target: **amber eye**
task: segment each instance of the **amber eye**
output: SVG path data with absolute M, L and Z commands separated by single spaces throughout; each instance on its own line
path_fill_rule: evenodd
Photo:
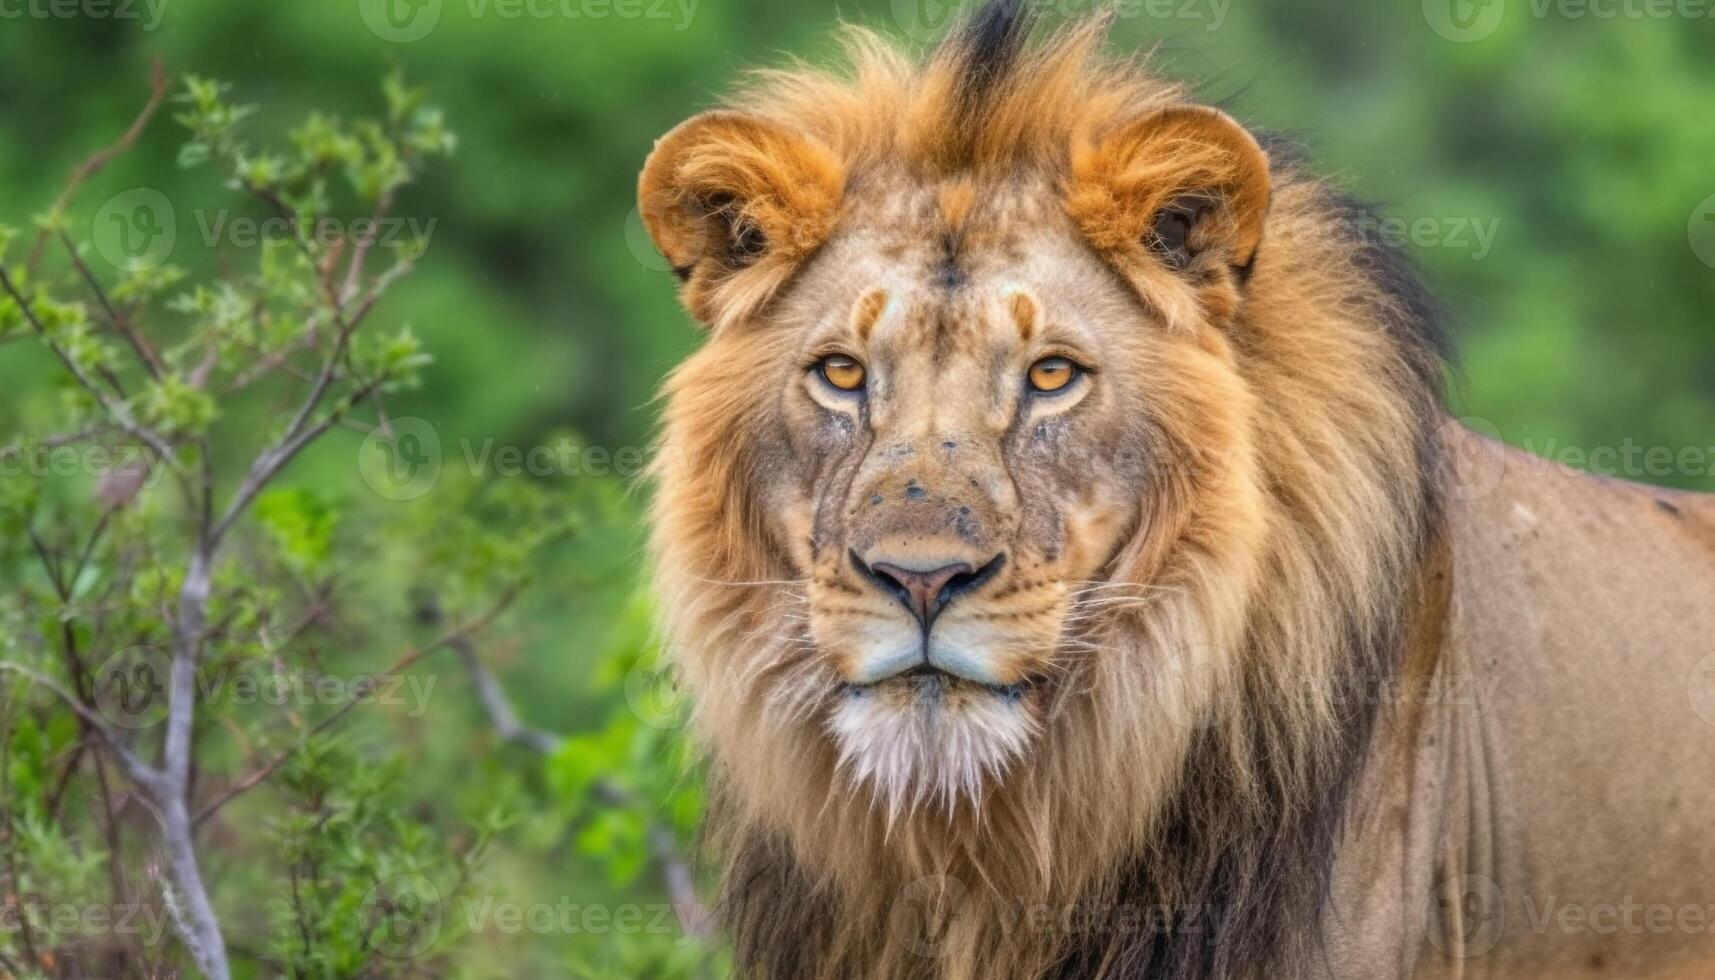
M 1079 372 L 1079 368 L 1071 361 L 1062 357 L 1049 357 L 1038 361 L 1031 366 L 1028 373 L 1029 381 L 1033 390 L 1046 393 L 1056 392 L 1063 389 L 1072 382 Z
M 862 364 L 852 358 L 841 355 L 832 355 L 822 359 L 818 365 L 818 369 L 823 378 L 835 388 L 846 391 L 855 391 L 862 388 L 866 379 L 866 371 Z

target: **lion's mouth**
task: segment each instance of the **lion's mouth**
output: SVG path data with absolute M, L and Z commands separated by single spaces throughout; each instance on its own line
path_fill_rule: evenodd
M 1014 702 L 1022 700 L 1037 686 L 1037 679 L 1031 678 L 1008 685 L 992 684 L 949 672 L 926 663 L 869 683 L 849 683 L 842 685 L 842 692 L 849 698 L 861 698 L 884 692 L 905 691 L 923 699 L 938 700 L 949 694 L 966 692 L 990 694 L 998 698 Z

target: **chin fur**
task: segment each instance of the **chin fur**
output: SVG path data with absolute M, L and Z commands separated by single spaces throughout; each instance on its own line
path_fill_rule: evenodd
M 985 786 L 1001 778 L 1021 758 L 1041 728 L 1024 693 L 989 689 L 934 677 L 906 678 L 844 691 L 826 723 L 839 749 L 839 772 L 847 782 L 869 789 L 887 812 L 889 824 L 926 805 L 935 804 L 949 810 L 962 799 L 979 804 Z

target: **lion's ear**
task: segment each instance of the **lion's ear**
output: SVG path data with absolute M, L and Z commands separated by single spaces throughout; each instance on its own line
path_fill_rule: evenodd
M 1242 272 L 1250 266 L 1259 246 L 1271 191 L 1268 156 L 1250 133 L 1225 113 L 1209 107 L 1190 105 L 1161 109 L 1099 139 L 1084 141 L 1073 148 L 1067 208 L 1096 247 L 1127 259 L 1151 259 L 1176 271 L 1214 268 L 1217 263 Z
M 639 182 L 639 208 L 644 223 L 656 246 L 685 283 L 685 299 L 693 314 L 708 323 L 735 314 L 734 301 L 752 308 L 827 238 L 837 217 L 844 186 L 843 166 L 822 143 L 768 120 L 732 111 L 711 111 L 688 120 L 659 140 L 644 167 Z

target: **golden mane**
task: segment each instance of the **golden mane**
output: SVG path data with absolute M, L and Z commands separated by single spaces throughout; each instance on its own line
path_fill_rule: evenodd
M 1028 48 L 1019 42 L 1030 21 L 1025 16 L 990 16 L 960 37 L 960 43 L 944 45 L 921 61 L 882 36 L 861 27 L 846 26 L 839 37 L 846 70 L 835 74 L 800 63 L 788 69 L 760 69 L 729 102 L 732 107 L 785 123 L 822 141 L 857 173 L 878 166 L 907 166 L 919 175 L 980 174 L 1063 166 L 1073 146 L 1150 110 L 1184 100 L 1183 88 L 1149 73 L 1141 59 L 1115 60 L 1104 49 L 1109 17 L 1096 16 L 1070 26 L 1044 44 Z
M 721 909 L 744 975 L 782 980 L 810 977 L 1246 976 L 1303 951 L 1322 895 L 1340 815 L 1365 754 L 1382 690 L 1401 670 L 1413 638 L 1407 612 L 1437 553 L 1441 345 L 1433 306 L 1399 258 L 1355 233 L 1361 212 L 1285 162 L 1275 144 L 1266 221 L 1242 286 L 1216 282 L 1168 311 L 1170 321 L 1232 320 L 1179 383 L 1224 394 L 1221 417 L 1166 407 L 1162 437 L 1182 462 L 1152 489 L 1186 516 L 1172 526 L 1145 520 L 1109 577 L 1160 588 L 1170 601 L 1105 617 L 1098 636 L 1115 653 L 1093 667 L 1088 690 L 1057 705 L 1052 751 L 974 805 L 896 822 L 839 780 L 836 759 L 790 730 L 818 707 L 792 698 L 818 669 L 796 625 L 802 614 L 790 574 L 765 501 L 749 491 L 771 462 L 754 437 L 774 425 L 772 405 L 742 366 L 782 356 L 779 336 L 732 326 L 789 283 L 790 268 L 731 291 L 687 294 L 727 347 L 721 360 L 694 357 L 668 380 L 652 539 L 667 630 L 693 698 L 697 734 L 712 749 L 710 851 L 726 869 Z M 1040 175 L 1074 191 L 1083 147 L 1155 110 L 1185 104 L 1185 90 L 1104 51 L 1105 19 L 1085 19 L 1032 46 L 1030 19 L 1009 2 L 989 6 L 922 61 L 858 27 L 844 31 L 845 72 L 800 65 L 758 73 L 729 107 L 810 138 L 814 172 L 851 186 L 899 169 L 924 177 Z M 1158 751 L 1134 720 L 1151 682 L 1137 669 L 1148 651 L 1208 649 L 1225 655 L 1185 653 L 1188 718 L 1171 771 L 1150 768 Z M 1154 177 L 1231 166 L 1166 139 Z M 783 165 L 753 136 L 738 137 L 720 160 L 738 170 Z M 1082 910 L 1078 925 L 1032 926 L 1031 907 Z M 910 938 L 898 933 L 901 908 L 923 916 Z M 1213 933 L 1186 941 L 1190 916 Z M 780 238 L 780 215 L 756 218 Z

